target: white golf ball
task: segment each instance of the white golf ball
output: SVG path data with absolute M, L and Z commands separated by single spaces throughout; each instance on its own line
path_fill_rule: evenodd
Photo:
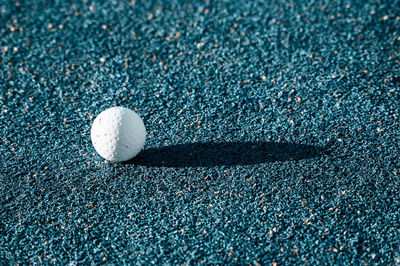
M 114 162 L 120 162 L 129 160 L 134 157 L 140 152 L 144 145 L 146 137 L 146 130 L 143 121 L 136 112 L 124 107 L 112 107 L 100 113 L 93 122 L 91 130 L 91 140 L 94 147 L 98 154 L 107 160 Z

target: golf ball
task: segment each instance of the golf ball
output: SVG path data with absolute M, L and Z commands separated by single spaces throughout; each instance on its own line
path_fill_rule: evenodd
M 136 112 L 124 107 L 113 107 L 103 111 L 97 116 L 92 125 L 91 132 L 91 141 L 97 153 L 102 157 L 112 162 L 120 162 L 129 160 L 134 157 L 140 152 L 144 145 L 146 137 L 146 130 L 143 121 Z

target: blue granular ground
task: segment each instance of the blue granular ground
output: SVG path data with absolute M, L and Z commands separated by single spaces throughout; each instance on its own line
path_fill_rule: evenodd
M 90 1 L 3 1 L 0 5 L 0 264 L 87 264 L 91 263 L 164 264 L 346 264 L 400 264 L 400 4 L 399 0 L 363 1 L 211 1 Z M 145 150 L 128 163 L 107 163 L 96 154 L 90 140 L 90 125 L 100 112 L 117 104 L 136 110 L 144 120 L 148 132 Z

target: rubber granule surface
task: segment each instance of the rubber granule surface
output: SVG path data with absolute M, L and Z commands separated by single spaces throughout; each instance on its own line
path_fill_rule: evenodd
M 0 264 L 177 264 L 376 264 L 400 264 L 400 120 L 400 1 L 373 1 L 227 1 L 43 1 L 22 1 L 0 1 L 0 194 Z M 146 147 L 135 159 L 124 163 L 108 163 L 96 154 L 90 140 L 90 128 L 95 116 L 111 106 L 124 106 L 133 109 L 143 118 L 147 131 Z

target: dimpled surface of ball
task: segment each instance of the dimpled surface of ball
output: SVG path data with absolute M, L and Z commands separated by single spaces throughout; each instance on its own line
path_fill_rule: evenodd
M 107 109 L 99 114 L 94 121 L 91 130 L 91 137 L 92 143 L 97 153 L 102 157 L 112 162 L 120 162 L 129 160 L 136 156 L 140 152 L 144 145 L 146 136 L 146 132 L 144 124 L 142 120 L 136 112 L 124 107 L 113 107 L 108 109 Z

